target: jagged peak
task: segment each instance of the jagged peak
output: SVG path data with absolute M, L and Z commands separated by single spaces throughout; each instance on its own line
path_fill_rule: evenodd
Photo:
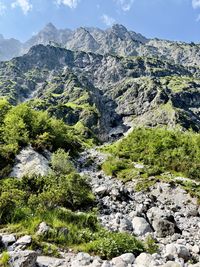
M 57 29 L 54 24 L 53 24 L 50 22 L 47 24 L 46 25 L 43 29 L 42 31 L 57 31 Z

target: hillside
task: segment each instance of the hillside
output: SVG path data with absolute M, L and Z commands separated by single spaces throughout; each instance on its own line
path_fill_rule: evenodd
M 24 44 L 0 37 L 0 50 L 2 54 L 0 67 L 0 266 L 27 267 L 153 267 L 198 267 L 200 262 L 200 191 L 200 156 L 200 90 L 199 45 L 174 42 L 155 39 L 151 40 L 120 25 L 116 25 L 104 31 L 96 28 L 80 28 L 76 30 L 58 30 L 53 24 L 48 24 L 44 29 Z

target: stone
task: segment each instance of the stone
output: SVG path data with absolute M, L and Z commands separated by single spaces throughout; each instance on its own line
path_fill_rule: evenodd
M 37 257 L 37 253 L 33 251 L 26 250 L 24 251 L 20 251 L 14 252 L 16 251 L 9 252 L 10 259 L 9 262 L 10 266 L 15 267 L 31 267 L 35 266 Z
M 142 253 L 135 259 L 135 263 L 134 264 L 138 267 L 152 267 L 156 266 L 156 263 L 154 259 L 153 260 L 153 256 L 147 253 Z
M 153 221 L 153 224 L 152 224 L 157 236 L 157 237 L 164 238 L 162 237 L 172 236 L 175 232 L 175 227 L 174 223 L 167 221 L 169 220 L 161 219 L 157 219 Z
M 130 253 L 127 253 L 123 254 L 119 257 L 122 258 L 123 261 L 128 264 L 133 264 L 135 260 L 135 258 L 134 254 Z
M 113 262 L 114 266 L 119 267 L 127 267 L 127 265 L 123 260 L 121 257 L 117 257 L 112 259 L 112 264 Z
M 56 267 L 61 265 L 65 263 L 64 260 L 52 257 L 44 256 L 38 256 L 36 261 L 37 267 Z
M 15 244 L 18 245 L 29 245 L 32 241 L 32 237 L 28 235 L 26 235 L 22 237 L 17 240 Z
M 146 233 L 150 233 L 153 232 L 153 231 L 149 223 L 142 217 L 136 217 L 132 219 L 133 232 L 138 236 L 142 236 L 146 234 Z
M 102 186 L 97 187 L 94 191 L 95 194 L 102 196 L 106 195 L 108 192 L 108 188 L 107 187 L 102 185 Z
M 181 245 L 176 245 L 177 249 L 177 251 L 178 257 L 184 259 L 186 261 L 188 261 L 190 258 L 190 253 L 189 251 L 185 246 Z
M 72 263 L 72 267 L 85 266 L 86 266 L 90 264 L 92 260 L 91 256 L 87 253 L 79 252 L 81 253 L 78 253 L 76 257 L 75 258 L 75 259 Z
M 88 266 L 93 267 L 101 267 L 102 265 L 102 260 L 100 259 L 94 259 L 94 261 Z
M 126 218 L 122 218 L 124 219 L 120 219 L 119 225 L 120 223 L 120 229 L 123 231 L 127 231 L 125 230 L 132 231 L 133 227 L 132 229 L 132 224 L 130 220 Z
M 177 255 L 177 249 L 176 245 L 172 243 L 173 244 L 167 244 L 165 248 L 165 253 L 166 251 L 165 257 L 170 260 L 173 260 Z
M 40 224 L 38 228 L 38 230 L 36 234 L 39 235 L 45 235 L 49 232 L 50 228 L 45 222 L 44 222 L 40 223 Z
M 200 251 L 199 246 L 198 245 L 194 245 L 192 248 L 192 252 L 196 254 L 198 254 Z
M 101 267 L 112 267 L 111 263 L 108 261 L 104 261 Z
M 18 154 L 16 158 L 16 162 L 12 171 L 10 175 L 10 177 L 13 177 L 20 178 L 26 175 L 31 175 L 35 174 L 45 176 L 43 175 L 47 175 L 50 170 L 49 164 L 49 160 L 42 155 L 35 151 L 31 146 L 27 146 L 26 148 L 22 149 L 20 153 Z
M 8 246 L 13 244 L 14 242 L 15 244 L 16 239 L 14 235 L 12 234 L 8 234 L 10 235 L 3 235 L 1 241 L 5 247 L 9 247 Z

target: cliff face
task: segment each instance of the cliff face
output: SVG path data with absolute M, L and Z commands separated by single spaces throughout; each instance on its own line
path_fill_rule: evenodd
M 120 135 L 130 127 L 137 125 L 147 125 L 151 126 L 162 125 L 167 125 L 171 127 L 178 125 L 185 129 L 192 128 L 199 131 L 200 125 L 199 111 L 200 91 L 200 82 L 199 78 L 200 74 L 198 67 L 186 67 L 166 61 L 158 59 L 145 57 L 126 57 L 110 55 L 103 55 L 69 50 L 53 46 L 48 46 L 38 45 L 31 48 L 28 54 L 14 59 L 10 61 L 0 63 L 0 95 L 5 96 L 9 99 L 11 103 L 16 104 L 25 101 L 30 101 L 31 105 L 38 109 L 48 110 L 52 114 L 62 119 L 70 125 L 74 125 L 79 122 L 89 128 L 103 140 L 107 140 L 110 136 Z

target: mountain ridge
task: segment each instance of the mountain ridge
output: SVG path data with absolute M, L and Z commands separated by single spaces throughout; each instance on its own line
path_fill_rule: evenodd
M 105 30 L 102 30 L 98 28 L 90 27 L 81 27 L 74 30 L 66 29 L 57 29 L 52 23 L 48 23 L 42 30 L 24 43 L 18 42 L 17 44 L 11 39 L 8 44 L 6 39 L 0 39 L 0 60 L 8 60 L 16 56 L 20 56 L 28 52 L 31 47 L 38 44 L 46 45 L 51 44 L 76 51 L 76 50 L 88 52 L 93 52 L 99 54 L 106 54 L 106 53 L 123 56 L 147 56 L 156 57 L 173 62 L 173 63 L 180 64 L 187 66 L 199 66 L 200 58 L 200 45 L 198 44 L 164 40 L 156 38 L 150 40 L 139 33 L 127 30 L 125 26 L 118 24 L 113 25 L 112 27 Z M 5 44 L 7 45 L 5 50 Z

